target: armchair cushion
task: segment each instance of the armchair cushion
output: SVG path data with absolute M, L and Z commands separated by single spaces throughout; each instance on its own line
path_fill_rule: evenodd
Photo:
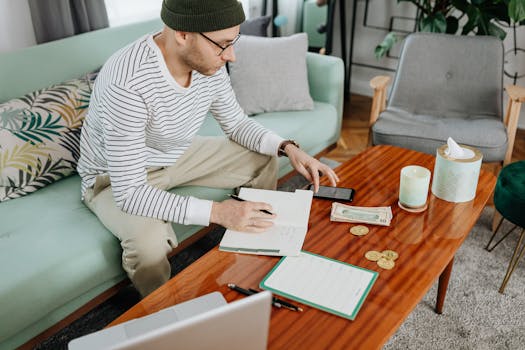
M 229 64 L 230 70 L 230 79 L 240 105 L 248 115 L 269 112 L 300 110 L 313 110 L 313 101 L 309 93 L 309 89 L 306 57 L 308 41 L 305 32 L 287 37 L 273 38 L 267 38 L 251 36 L 242 36 L 236 48 L 236 61 Z
M 411 112 L 395 107 L 388 107 L 380 116 L 372 128 L 373 144 L 389 144 L 411 149 L 415 149 L 430 154 L 435 154 L 436 149 L 444 144 L 444 140 L 451 137 L 459 143 L 468 145 L 478 148 L 483 154 L 483 161 L 488 162 L 499 161 L 504 158 L 507 146 L 507 135 L 505 127 L 499 118 L 485 115 L 471 115 L 459 117 L 441 116 L 437 113 L 431 115 L 424 113 Z

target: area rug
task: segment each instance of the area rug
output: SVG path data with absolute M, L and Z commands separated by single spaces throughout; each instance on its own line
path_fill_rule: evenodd
M 518 231 L 511 235 L 493 251 L 489 253 L 484 248 L 490 237 L 490 231 L 493 209 L 488 207 L 484 211 L 468 237 L 456 255 L 454 266 L 447 293 L 443 314 L 439 315 L 434 312 L 435 299 L 437 294 L 437 282 L 383 348 L 387 350 L 408 349 L 525 349 L 525 262 L 517 267 L 506 289 L 505 294 L 497 293 L 518 237 Z M 67 349 L 67 343 L 75 338 L 101 329 L 123 313 L 139 301 L 139 296 L 132 286 L 127 286 L 116 295 L 58 333 L 41 343 L 36 349 Z M 216 229 L 184 251 L 171 258 L 172 275 L 176 274 L 218 244 L 225 229 Z M 303 178 L 297 175 L 280 186 L 279 190 L 290 191 L 305 186 L 308 182 Z M 324 162 L 334 167 L 339 163 L 323 158 Z M 504 222 L 504 231 L 510 227 L 510 223 Z

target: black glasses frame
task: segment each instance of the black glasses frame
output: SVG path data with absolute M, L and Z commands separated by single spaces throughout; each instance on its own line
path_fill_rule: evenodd
M 204 34 L 200 32 L 199 34 L 205 38 L 210 42 L 217 46 L 217 47 L 221 49 L 217 56 L 221 56 L 224 52 L 227 49 L 235 44 L 239 39 L 241 35 L 240 33 L 233 39 L 231 43 L 230 43 L 225 46 L 223 46 L 213 40 Z

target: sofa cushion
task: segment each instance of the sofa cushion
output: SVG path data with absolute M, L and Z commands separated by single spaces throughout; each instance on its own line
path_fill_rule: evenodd
M 308 44 L 306 33 L 300 33 L 288 37 L 272 38 L 249 36 L 241 36 L 235 50 L 236 56 L 236 61 L 229 64 L 231 82 L 239 103 L 246 113 L 250 115 L 266 112 L 301 110 L 309 110 L 313 108 L 313 101 L 309 93 L 309 88 L 306 61 L 306 55 Z
M 276 132 L 284 138 L 292 138 L 297 141 L 306 152 L 312 155 L 319 153 L 327 147 L 336 142 L 339 134 L 340 127 L 338 113 L 336 109 L 332 104 L 321 102 L 314 102 L 312 110 L 284 112 L 276 112 L 259 114 L 252 117 L 265 127 Z M 219 125 L 210 114 L 197 134 L 204 136 L 215 136 L 221 134 L 221 130 Z M 279 157 L 279 178 L 292 170 L 287 157 Z
M 89 101 L 93 76 L 89 76 L 72 80 L 30 93 L 20 98 L 14 99 L 0 105 L 0 201 L 16 198 L 35 191 L 51 183 L 68 176 L 74 172 L 79 155 L 80 128 L 83 122 Z
M 30 334 L 37 334 L 64 317 L 126 276 L 121 267 L 121 248 L 117 239 L 109 232 L 80 200 L 80 177 L 76 175 L 59 181 L 36 192 L 31 195 L 1 204 L 0 219 L 0 273 L 2 280 L 0 292 L 0 345 L 23 329 L 33 328 Z M 189 186 L 176 189 L 176 193 L 220 201 L 225 199 L 230 191 L 210 188 Z M 179 243 L 185 240 L 203 227 L 173 224 Z M 69 304 L 69 308 L 63 308 L 63 304 Z
M 267 29 L 269 24 L 271 20 L 271 16 L 261 16 L 252 19 L 248 19 L 240 25 L 240 33 L 243 35 L 247 35 L 267 37 Z

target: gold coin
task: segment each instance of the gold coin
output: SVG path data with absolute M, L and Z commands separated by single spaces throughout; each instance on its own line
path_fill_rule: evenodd
M 388 270 L 392 269 L 395 265 L 395 262 L 392 260 L 387 259 L 383 257 L 377 261 L 377 265 L 382 268 Z
M 392 250 L 384 250 L 382 253 L 386 259 L 392 260 L 396 260 L 399 256 L 400 255 L 396 252 Z
M 369 230 L 366 226 L 360 225 L 356 225 L 358 226 L 354 226 L 350 229 L 350 233 L 356 236 L 361 236 L 366 235 L 369 231 Z
M 384 256 L 383 255 L 383 254 L 379 252 L 375 251 L 369 251 L 365 254 L 365 258 L 371 261 L 377 261 Z

